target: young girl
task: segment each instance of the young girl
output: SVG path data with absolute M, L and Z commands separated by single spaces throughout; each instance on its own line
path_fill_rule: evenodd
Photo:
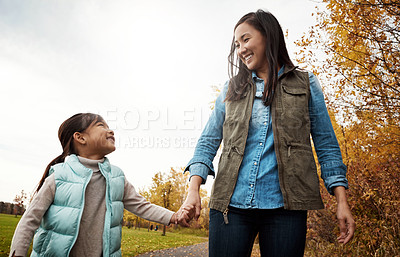
M 17 226 L 11 245 L 10 256 L 26 256 L 34 233 L 32 256 L 121 256 L 121 231 L 124 208 L 133 213 L 145 219 L 167 225 L 171 223 L 177 223 L 178 214 L 146 201 L 126 179 L 122 170 L 111 164 L 105 156 L 115 150 L 115 142 L 114 133 L 108 126 L 101 116 L 89 113 L 81 113 L 73 116 L 62 123 L 57 133 L 63 149 L 62 154 L 56 158 L 48 165 L 36 191 L 36 195 Z M 187 226 L 188 214 L 181 210 L 178 215 L 184 220 L 181 225 Z

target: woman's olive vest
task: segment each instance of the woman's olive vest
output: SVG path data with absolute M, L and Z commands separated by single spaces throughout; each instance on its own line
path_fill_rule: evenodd
M 278 166 L 280 188 L 283 195 L 285 209 L 295 210 L 324 209 L 319 189 L 319 179 L 310 141 L 310 121 L 308 105 L 310 96 L 309 74 L 286 66 L 283 73 L 279 78 L 271 108 L 275 152 Z M 222 212 L 226 211 L 235 187 L 246 144 L 250 119 L 256 90 L 256 86 L 252 83 L 248 88 L 244 98 L 236 101 L 225 101 L 226 114 L 223 126 L 223 148 L 218 167 L 218 171 L 211 194 L 210 207 Z

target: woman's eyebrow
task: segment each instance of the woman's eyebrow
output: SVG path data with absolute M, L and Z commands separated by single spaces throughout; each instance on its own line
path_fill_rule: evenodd
M 242 41 L 243 39 L 246 35 L 249 35 L 248 31 L 247 33 L 246 31 L 240 38 Z M 235 42 L 238 42 L 236 39 Z
M 245 32 L 241 37 L 242 40 L 245 36 L 250 35 L 248 32 Z

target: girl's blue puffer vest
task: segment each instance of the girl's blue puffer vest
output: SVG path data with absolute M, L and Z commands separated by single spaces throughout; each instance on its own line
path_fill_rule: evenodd
M 54 172 L 56 188 L 54 201 L 45 214 L 38 230 L 36 231 L 33 244 L 33 250 L 31 256 L 68 256 L 78 236 L 80 222 L 86 200 L 90 201 L 90 199 L 85 199 L 85 193 L 86 187 L 92 176 L 92 170 L 85 167 L 80 163 L 76 155 L 70 155 L 65 162 L 51 166 L 50 174 Z M 106 180 L 106 208 L 105 221 L 103 235 L 103 256 L 121 256 L 121 233 L 123 213 L 124 206 L 122 201 L 123 199 L 125 178 L 122 170 L 117 167 L 110 164 L 106 157 L 104 162 L 99 164 L 100 171 Z

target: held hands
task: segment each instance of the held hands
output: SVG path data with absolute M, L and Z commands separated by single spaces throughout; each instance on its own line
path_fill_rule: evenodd
M 190 205 L 184 206 L 182 204 L 182 206 L 177 212 L 172 215 L 170 222 L 170 224 L 178 224 L 185 227 L 189 227 L 190 225 L 188 224 L 193 217 L 193 211 L 191 211 L 193 208 L 194 207 Z
M 182 226 L 189 227 L 189 223 L 194 217 L 196 220 L 200 217 L 201 203 L 199 193 L 193 192 L 194 193 L 189 193 L 184 203 L 178 211 L 173 215 L 171 219 L 171 223 L 174 222 L 172 223 L 178 224 Z
M 185 201 L 182 206 L 178 212 L 182 210 L 181 214 L 178 218 L 178 222 L 183 224 L 187 223 L 194 218 L 196 221 L 199 218 L 201 209 L 201 200 L 199 192 L 201 183 L 202 183 L 202 178 L 199 176 L 192 176 L 191 178 L 187 196 Z

